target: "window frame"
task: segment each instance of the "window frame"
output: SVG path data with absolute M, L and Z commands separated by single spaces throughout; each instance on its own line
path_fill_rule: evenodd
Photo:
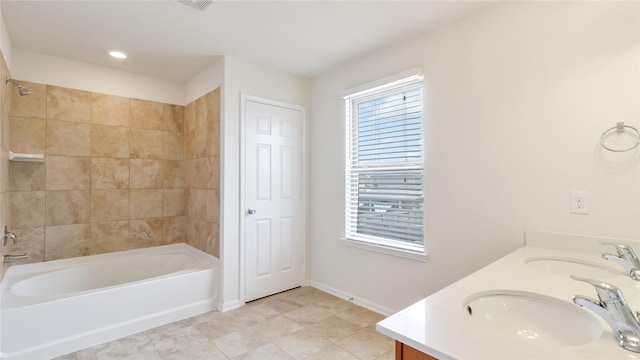
M 344 237 L 340 239 L 346 245 L 425 262 L 428 255 L 425 248 L 424 216 L 424 204 L 421 208 L 422 222 L 422 245 L 413 244 L 409 242 L 364 234 L 349 229 L 350 222 L 347 218 L 355 213 L 350 208 L 353 204 L 349 189 L 353 184 L 348 177 L 352 175 L 353 162 L 351 161 L 352 149 L 352 134 L 354 126 L 353 121 L 358 121 L 354 118 L 352 106 L 353 102 L 376 94 L 384 94 L 395 89 L 399 91 L 408 85 L 413 86 L 419 83 L 422 93 L 422 98 L 419 105 L 424 106 L 424 87 L 422 70 L 418 67 L 397 74 L 364 84 L 346 91 L 343 97 L 345 101 L 345 169 L 344 228 Z M 421 189 L 421 199 L 424 203 L 424 144 L 420 146 L 421 156 L 421 161 L 416 167 L 422 177 Z M 422 137 L 424 140 L 424 108 L 422 108 Z

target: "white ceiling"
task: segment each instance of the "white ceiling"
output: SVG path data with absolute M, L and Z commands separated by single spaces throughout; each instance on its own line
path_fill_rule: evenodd
M 489 1 L 215 1 L 204 13 L 170 0 L 122 1 L 63 1 L 57 0 L 35 1 L 20 1 L 1 0 L 2 13 L 13 47 L 31 51 L 181 82 L 185 82 L 221 55 L 233 55 L 245 60 L 306 77 L 316 76 L 342 62 L 408 36 L 418 35 L 496 4 Z M 126 61 L 112 59 L 107 54 L 108 49 L 121 49 L 130 55 Z

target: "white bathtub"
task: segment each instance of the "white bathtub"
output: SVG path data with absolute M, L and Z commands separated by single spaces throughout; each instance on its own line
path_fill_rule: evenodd
M 0 287 L 0 359 L 46 359 L 62 355 L 216 309 L 218 285 L 218 259 L 185 244 L 170 245 L 40 263 L 13 266 L 8 269 Z

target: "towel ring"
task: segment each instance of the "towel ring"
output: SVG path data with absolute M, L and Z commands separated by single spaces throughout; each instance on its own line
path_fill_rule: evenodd
M 624 125 L 624 122 L 618 122 L 616 126 L 609 129 L 604 132 L 601 137 L 601 143 L 602 147 L 609 151 L 616 152 L 624 152 L 632 150 L 640 145 L 640 132 L 637 128 L 628 125 Z M 605 139 L 611 131 L 616 130 L 617 133 L 622 133 L 626 131 L 626 129 L 630 129 L 636 133 L 637 140 L 634 145 L 628 148 L 624 149 L 614 149 L 609 147 L 605 145 Z

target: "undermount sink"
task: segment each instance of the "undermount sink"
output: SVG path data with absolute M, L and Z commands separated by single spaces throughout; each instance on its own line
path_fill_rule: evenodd
M 573 275 L 590 278 L 598 279 L 611 278 L 617 276 L 624 275 L 619 271 L 612 267 L 597 263 L 583 260 L 555 257 L 536 257 L 525 260 L 526 264 L 536 269 L 554 274 L 567 275 Z
M 479 293 L 468 298 L 464 303 L 464 309 L 468 314 L 469 321 L 474 321 L 479 325 L 500 333 L 513 339 L 540 345 L 571 346 L 589 343 L 599 338 L 602 333 L 602 326 L 594 316 L 574 304 L 534 293 L 506 291 Z

